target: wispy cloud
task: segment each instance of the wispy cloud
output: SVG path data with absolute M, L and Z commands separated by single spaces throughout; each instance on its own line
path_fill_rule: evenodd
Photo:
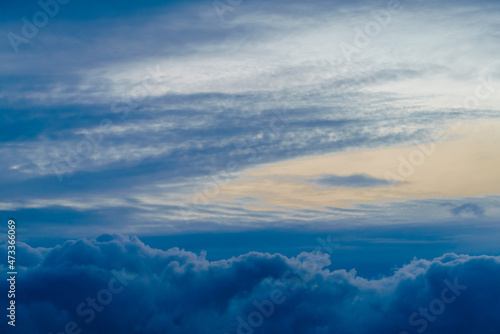
M 20 53 L 14 53 L 6 37 L 0 52 L 0 94 L 2 124 L 0 152 L 6 162 L 0 166 L 0 185 L 11 190 L 0 198 L 2 209 L 17 210 L 63 206 L 77 211 L 83 207 L 113 211 L 115 207 L 127 206 L 134 213 L 127 228 L 145 218 L 152 224 L 167 221 L 166 230 L 182 228 L 184 211 L 200 224 L 232 218 L 229 224 L 247 226 L 250 215 L 279 224 L 289 207 L 301 206 L 300 217 L 323 217 L 321 212 L 381 198 L 410 199 L 497 194 L 496 176 L 483 183 L 496 162 L 494 147 L 477 142 L 463 148 L 460 141 L 441 146 L 446 152 L 432 157 L 411 179 L 396 180 L 401 197 L 378 187 L 354 187 L 330 197 L 303 198 L 318 191 L 311 182 L 286 184 L 274 178 L 267 182 L 239 179 L 256 170 L 268 171 L 265 164 L 287 163 L 293 159 L 334 154 L 337 158 L 354 151 L 387 152 L 386 163 L 377 158 L 378 169 L 368 164 L 344 173 L 337 168 L 354 167 L 354 163 L 339 164 L 306 177 L 332 176 L 322 182 L 348 185 L 377 183 L 356 175 L 385 180 L 384 171 L 398 169 L 398 148 L 420 144 L 457 121 L 483 120 L 485 125 L 498 116 L 498 39 L 496 17 L 499 7 L 493 2 L 464 3 L 451 9 L 443 4 L 402 1 L 402 8 L 391 14 L 390 21 L 346 62 L 340 46 L 344 42 L 355 46 L 357 33 L 378 20 L 373 11 L 387 10 L 387 3 L 344 2 L 320 3 L 243 3 L 221 22 L 211 2 L 146 4 L 138 12 L 132 2 L 82 5 L 73 1 L 61 7 L 58 14 L 27 44 L 20 45 Z M 213 175 L 223 173 L 231 162 L 236 162 L 229 186 L 220 189 L 220 196 L 209 204 L 192 210 L 193 196 L 213 186 Z M 0 17 L 4 31 L 20 32 L 23 16 L 29 17 L 41 9 L 35 4 L 7 8 Z M 459 166 L 461 181 L 455 184 L 450 174 L 440 179 L 437 173 L 452 165 L 455 158 L 468 160 Z M 483 152 L 489 158 L 471 159 L 474 152 Z M 478 91 L 484 98 L 473 100 L 480 84 L 485 86 Z M 271 124 L 283 130 L 270 132 Z M 276 112 L 283 116 L 275 125 Z

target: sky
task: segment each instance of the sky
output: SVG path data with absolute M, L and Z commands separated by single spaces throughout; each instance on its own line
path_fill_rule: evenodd
M 499 274 L 500 162 L 500 42 L 500 4 L 496 1 L 263 1 L 255 0 L 177 1 L 131 1 L 29 0 L 0 4 L 0 155 L 0 213 L 3 220 L 16 219 L 20 251 L 27 257 L 19 278 L 24 285 L 22 311 L 18 310 L 22 333 L 59 333 L 69 321 L 83 322 L 72 307 L 118 272 L 141 276 L 121 298 L 139 298 L 143 312 L 122 327 L 122 333 L 211 333 L 238 332 L 238 314 L 249 314 L 252 301 L 290 284 L 279 275 L 308 261 L 316 265 L 301 282 L 301 290 L 293 290 L 277 315 L 250 329 L 264 333 L 349 333 L 415 331 L 424 327 L 408 325 L 414 306 L 431 302 L 446 280 L 464 279 L 471 290 L 499 292 L 490 280 Z M 500 325 L 488 312 L 471 311 L 469 306 L 454 304 L 426 332 L 493 333 Z M 117 315 L 130 309 L 112 302 L 102 318 L 82 324 L 82 332 L 98 333 L 117 326 Z M 216 293 L 198 292 L 201 298 L 189 301 L 190 288 L 204 282 Z M 52 284 L 61 284 L 68 297 L 59 299 L 50 294 Z M 461 302 L 493 303 L 479 292 Z M 468 312 L 477 323 L 461 324 L 461 315 Z M 320 293 L 335 299 L 333 305 L 320 300 Z M 357 314 L 364 314 L 357 327 L 352 324 Z M 472 269 L 480 273 L 476 281 L 469 273 Z M 234 290 L 216 292 L 227 284 Z

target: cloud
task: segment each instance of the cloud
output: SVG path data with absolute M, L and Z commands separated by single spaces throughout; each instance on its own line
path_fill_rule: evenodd
M 14 210 L 13 215 L 23 215 L 25 209 L 63 207 L 79 212 L 84 204 L 87 209 L 114 211 L 118 205 L 134 212 L 120 222 L 127 229 L 147 218 L 149 226 L 163 223 L 168 232 L 184 228 L 181 211 L 191 205 L 193 195 L 203 191 L 212 180 L 212 173 L 223 171 L 230 161 L 238 162 L 237 172 L 253 170 L 262 166 L 310 156 L 410 145 L 424 142 L 437 131 L 460 119 L 491 119 L 498 116 L 498 96 L 494 94 L 473 110 L 455 107 L 476 89 L 479 76 L 491 77 L 494 86 L 499 72 L 496 57 L 499 47 L 496 20 L 499 4 L 484 1 L 450 8 L 442 3 L 403 1 L 403 9 L 392 16 L 391 22 L 347 65 L 339 47 L 340 43 L 354 43 L 356 30 L 375 20 L 372 11 L 387 8 L 387 2 L 346 1 L 270 3 L 243 1 L 221 23 L 212 2 L 146 1 L 139 4 L 128 1 L 118 6 L 116 0 L 105 4 L 95 1 L 81 4 L 71 0 L 29 43 L 20 45 L 20 54 L 15 54 L 6 37 L 0 41 L 0 92 L 1 110 L 0 153 L 6 162 L 0 166 L 0 187 L 10 190 L 0 196 L 0 208 Z M 318 209 L 366 199 L 361 191 L 368 190 L 368 200 L 386 195 L 371 192 L 372 188 L 351 188 L 340 194 L 304 200 L 304 194 L 312 190 L 288 185 L 267 183 L 260 194 L 246 193 L 256 189 L 257 183 L 242 189 L 229 189 L 237 198 L 227 203 L 212 203 L 193 219 L 202 224 L 211 219 L 226 219 L 233 224 L 248 225 L 253 216 L 268 221 L 283 222 L 284 210 L 261 200 L 263 193 L 287 207 L 303 204 L 309 218 L 318 213 Z M 41 7 L 35 2 L 18 6 L 6 5 L 0 16 L 0 23 L 5 31 L 20 33 L 23 16 L 32 17 Z M 130 97 L 149 75 L 147 67 L 155 69 L 154 86 L 123 120 L 114 103 L 117 98 Z M 269 131 L 274 116 L 284 110 L 286 126 L 278 135 Z M 113 121 L 96 145 L 86 137 L 95 134 L 104 118 Z M 78 212 L 75 218 L 60 226 L 60 234 L 69 233 L 75 220 L 80 221 Z M 459 196 L 485 193 L 468 186 Z M 357 169 L 354 174 L 365 174 L 378 180 L 385 177 Z M 347 176 L 334 170 L 325 170 L 320 175 Z M 477 159 L 478 169 L 494 163 Z M 305 212 L 291 212 L 294 217 L 304 217 Z M 494 187 L 494 179 L 481 187 Z M 291 200 L 282 200 L 289 192 Z
M 366 203 L 378 201 L 395 201 L 399 199 L 435 199 L 447 197 L 467 197 L 498 194 L 500 190 L 500 177 L 496 169 L 500 162 L 499 148 L 495 143 L 500 127 L 499 121 L 484 121 L 469 126 L 461 123 L 454 129 L 432 138 L 428 143 L 406 147 L 390 147 L 320 155 L 287 160 L 246 170 L 240 177 L 222 190 L 222 194 L 234 197 L 249 196 L 259 198 L 267 205 L 317 209 L 328 206 L 344 208 L 352 207 L 352 203 Z M 377 180 L 379 187 L 336 187 L 326 188 L 300 182 L 300 178 L 318 178 L 327 184 L 368 183 L 367 177 L 373 182 Z
M 476 204 L 472 203 L 467 203 L 462 205 L 461 205 L 451 209 L 452 214 L 456 216 L 483 216 L 485 212 L 485 210 L 480 206 Z
M 388 186 L 388 181 L 384 179 L 379 179 L 371 177 L 367 175 L 361 174 L 354 174 L 356 175 L 345 176 L 329 175 L 320 177 L 314 180 L 318 185 L 325 187 L 337 187 L 358 188 L 371 187 L 384 186 Z M 392 184 L 396 184 L 394 181 Z
M 17 286 L 17 331 L 35 334 L 58 333 L 70 322 L 87 333 L 102 333 L 111 330 L 122 333 L 239 333 L 340 333 L 415 333 L 425 327 L 425 333 L 455 333 L 488 332 L 500 326 L 496 313 L 500 307 L 499 300 L 500 257 L 449 254 L 430 260 L 415 260 L 397 270 L 390 276 L 370 280 L 357 276 L 355 271 L 331 271 L 329 255 L 321 253 L 302 253 L 295 257 L 253 252 L 221 261 L 208 261 L 203 253 L 199 255 L 175 248 L 166 251 L 149 247 L 136 238 L 117 235 L 103 235 L 95 239 L 69 241 L 52 249 L 34 249 L 22 243 L 17 246 L 27 260 L 19 271 Z M 429 320 L 418 314 L 420 307 L 429 309 Z M 7 281 L 1 281 L 0 288 L 7 291 Z M 443 303 L 444 310 L 436 309 Z

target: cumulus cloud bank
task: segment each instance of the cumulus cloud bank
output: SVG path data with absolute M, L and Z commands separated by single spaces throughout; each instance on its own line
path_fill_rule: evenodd
M 356 275 L 356 271 L 330 270 L 330 256 L 321 252 L 303 253 L 291 258 L 282 255 L 254 252 L 220 261 L 208 261 L 203 253 L 197 254 L 176 248 L 166 250 L 154 249 L 144 244 L 137 238 L 118 235 L 102 235 L 95 239 L 70 241 L 53 248 L 32 248 L 25 244 L 18 244 L 20 262 L 25 265 L 18 274 L 17 321 L 18 333 L 208 333 L 424 333 L 492 333 L 500 327 L 497 311 L 500 307 L 499 295 L 500 257 L 447 254 L 432 260 L 416 260 L 394 271 L 392 276 L 368 280 Z M 9 290 L 5 279 L 0 285 L 3 292 Z

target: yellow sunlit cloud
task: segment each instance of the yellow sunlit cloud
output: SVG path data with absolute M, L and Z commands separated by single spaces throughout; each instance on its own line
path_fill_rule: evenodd
M 274 206 L 321 210 L 326 207 L 348 208 L 357 203 L 364 203 L 376 201 L 392 201 L 406 199 L 425 199 L 445 197 L 463 197 L 500 194 L 500 122 L 489 121 L 468 125 L 464 123 L 449 130 L 439 141 L 408 147 L 386 148 L 331 154 L 302 158 L 265 165 L 254 169 L 248 170 L 230 184 L 221 188 L 221 195 L 216 200 L 235 198 L 246 196 L 257 198 L 262 202 L 262 209 Z M 330 187 L 309 181 L 316 178 L 330 175 L 347 176 L 360 174 L 395 182 L 372 187 L 355 188 L 343 186 Z M 253 205 L 252 210 L 260 209 Z

